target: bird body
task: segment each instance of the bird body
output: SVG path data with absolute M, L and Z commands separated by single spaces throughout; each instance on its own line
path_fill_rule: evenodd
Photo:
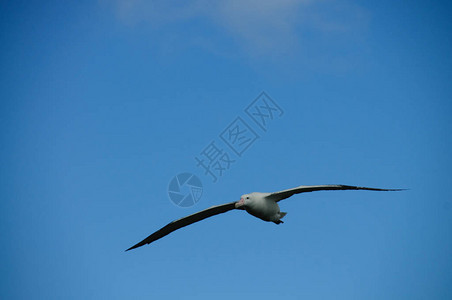
M 221 214 L 234 209 L 245 210 L 251 215 L 268 222 L 273 222 L 278 225 L 284 222 L 280 220 L 287 214 L 281 211 L 278 202 L 282 200 L 290 197 L 295 194 L 315 191 L 330 190 L 357 190 L 380 191 L 400 191 L 403 189 L 386 189 L 363 187 L 343 185 L 315 185 L 313 186 L 301 186 L 272 193 L 263 193 L 255 192 L 242 195 L 239 201 L 214 206 L 177 220 L 171 222 L 155 232 L 140 242 L 126 250 L 126 251 L 140 247 L 146 244 L 149 244 L 163 237 L 176 230 L 215 215 Z
M 242 195 L 241 200 L 237 203 L 236 208 L 239 209 L 243 206 L 246 211 L 250 214 L 260 219 L 277 224 L 284 223 L 280 220 L 286 213 L 280 213 L 280 208 L 277 202 L 268 197 L 272 193 L 265 193 L 253 192 L 253 193 Z M 243 198 L 243 205 L 240 204 Z

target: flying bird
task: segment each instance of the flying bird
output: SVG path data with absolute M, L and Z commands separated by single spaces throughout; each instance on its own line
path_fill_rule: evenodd
M 127 251 L 149 244 L 167 235 L 176 230 L 207 218 L 236 209 L 241 210 L 245 210 L 250 214 L 258 218 L 268 222 L 273 222 L 276 224 L 284 223 L 281 219 L 286 215 L 286 212 L 281 212 L 279 207 L 278 202 L 296 194 L 308 192 L 327 190 L 358 190 L 381 191 L 400 191 L 404 189 L 387 189 L 362 187 L 343 185 L 315 185 L 313 186 L 301 186 L 273 193 L 265 193 L 255 192 L 242 195 L 239 201 L 232 202 L 210 207 L 206 209 L 182 218 L 171 222 L 155 232 L 140 242 L 126 250 Z

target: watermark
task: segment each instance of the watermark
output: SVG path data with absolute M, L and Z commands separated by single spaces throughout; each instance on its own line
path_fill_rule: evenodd
M 196 163 L 195 166 L 201 170 L 205 177 L 215 183 L 242 158 L 246 151 L 252 147 L 267 131 L 271 123 L 275 120 L 281 117 L 284 113 L 280 106 L 264 92 L 263 92 L 244 109 L 244 113 L 241 113 L 223 130 L 219 133 L 218 138 L 211 141 L 194 157 Z M 189 207 L 197 203 L 201 199 L 203 189 L 201 180 L 191 173 L 181 173 L 172 179 L 168 187 L 168 194 L 172 202 L 177 205 L 183 207 Z M 190 188 L 184 190 L 184 184 Z
M 168 194 L 171 201 L 176 205 L 182 207 L 188 207 L 192 206 L 198 202 L 202 196 L 203 188 L 201 180 L 195 175 L 187 172 L 185 173 L 181 173 L 174 177 L 173 177 L 168 186 Z
M 270 122 L 274 120 L 274 119 L 283 115 L 283 111 L 264 91 L 244 110 L 247 114 L 265 133 Z
M 200 157 L 194 157 L 197 162 L 197 166 L 204 168 L 205 174 L 211 176 L 214 183 L 219 179 L 217 178 L 222 176 L 224 171 L 228 170 L 230 168 L 231 164 L 235 162 L 235 160 L 230 159 L 229 154 L 221 148 L 217 147 L 213 140 L 205 149 L 200 152 Z
M 241 117 L 237 117 L 220 135 L 220 137 L 223 141 L 237 156 L 241 156 L 259 137 L 259 136 Z

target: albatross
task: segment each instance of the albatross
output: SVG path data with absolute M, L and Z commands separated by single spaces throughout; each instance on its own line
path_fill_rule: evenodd
M 268 222 L 272 222 L 279 225 L 284 222 L 281 220 L 286 214 L 286 212 L 281 212 L 278 202 L 297 194 L 308 192 L 330 190 L 357 190 L 380 191 L 400 191 L 405 189 L 387 189 L 363 187 L 344 185 L 315 185 L 311 186 L 299 186 L 294 188 L 272 193 L 267 193 L 255 192 L 242 195 L 239 201 L 231 202 L 214 206 L 171 222 L 155 232 L 140 242 L 126 250 L 127 251 L 149 244 L 181 228 L 213 216 L 233 210 L 245 210 L 251 215 Z

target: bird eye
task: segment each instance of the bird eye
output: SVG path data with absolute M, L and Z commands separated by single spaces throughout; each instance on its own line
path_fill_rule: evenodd
M 246 198 L 247 199 L 249 199 L 248 195 Z

